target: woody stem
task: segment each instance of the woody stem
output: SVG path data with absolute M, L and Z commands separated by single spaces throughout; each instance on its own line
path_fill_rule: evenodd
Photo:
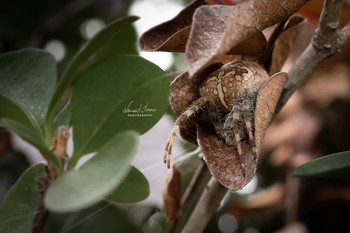
M 328 57 L 339 51 L 340 47 L 350 40 L 350 23 L 340 30 L 338 30 L 338 26 L 342 8 L 344 0 L 325 0 L 318 26 L 308 46 L 303 53 L 297 60 L 291 69 L 288 73 L 289 78 L 284 88 L 280 99 L 276 109 L 276 113 L 280 110 L 294 92 L 298 88 L 303 84 L 319 64 L 323 62 Z

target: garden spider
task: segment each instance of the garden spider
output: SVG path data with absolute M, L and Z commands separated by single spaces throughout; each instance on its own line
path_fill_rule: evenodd
M 164 161 L 170 169 L 170 161 L 173 144 L 176 134 L 180 127 L 190 121 L 196 121 L 196 117 L 200 114 L 202 119 L 211 124 L 219 138 L 223 140 L 226 145 L 234 147 L 240 157 L 243 156 L 241 145 L 243 141 L 248 140 L 255 145 L 254 138 L 254 116 L 256 99 L 258 92 L 263 84 L 269 79 L 269 75 L 261 66 L 254 62 L 243 61 L 231 62 L 224 65 L 220 68 L 209 74 L 199 86 L 199 91 L 200 97 L 191 104 L 177 119 L 168 139 L 165 150 Z M 242 168 L 245 166 L 241 163 Z

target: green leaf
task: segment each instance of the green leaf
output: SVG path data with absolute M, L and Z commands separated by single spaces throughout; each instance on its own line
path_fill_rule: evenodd
M 28 118 L 25 114 L 21 108 L 11 101 L 1 95 L 0 96 L 0 118 L 9 118 L 17 121 L 27 126 L 28 127 L 33 129 L 33 127 Z
M 69 128 L 71 125 L 71 105 L 69 101 L 64 107 L 57 115 L 54 120 L 54 133 L 55 137 L 58 137 L 58 128 L 61 126 L 65 126 Z
M 56 156 L 46 145 L 42 139 L 38 134 L 38 133 L 29 128 L 21 123 L 13 120 L 4 118 L 1 123 L 2 123 L 2 125 L 16 133 L 18 135 L 25 140 L 34 146 L 48 159 L 53 163 L 56 169 L 58 174 L 60 174 L 62 170 L 61 168 L 61 164 L 59 160 Z
M 107 199 L 114 202 L 123 203 L 132 203 L 141 201 L 145 199 L 149 196 L 150 191 L 148 182 L 146 178 L 137 168 L 134 167 L 133 166 L 128 175 L 122 183 L 107 197 Z
M 105 202 L 102 202 L 83 210 L 76 212 L 63 214 L 59 214 L 51 213 L 45 226 L 45 233 L 128 233 L 140 233 L 145 231 L 142 231 L 143 224 L 137 224 L 133 215 L 129 214 L 126 214 L 124 209 L 110 203 Z M 144 209 L 142 211 L 150 211 L 149 207 L 139 207 Z M 139 209 L 135 211 L 139 211 Z
M 88 59 L 100 49 L 104 43 L 108 43 L 109 40 L 119 34 L 124 27 L 128 26 L 139 18 L 135 16 L 129 16 L 124 18 L 118 19 L 114 21 L 101 30 L 90 40 L 84 45 L 72 60 L 63 74 L 61 79 L 55 92 L 49 107 L 48 114 L 46 121 L 46 127 L 47 131 L 46 133 L 49 138 L 53 136 L 49 126 L 51 126 L 53 121 L 56 110 L 66 89 L 72 84 L 82 67 L 88 60 Z
M 29 49 L 4 54 L 0 56 L 0 93 L 5 97 L 19 106 L 28 118 L 36 131 L 40 133 L 41 137 L 45 135 L 43 130 L 49 104 L 55 89 L 56 77 L 56 62 L 53 56 L 47 52 L 39 50 Z
M 111 193 L 126 177 L 130 169 L 130 164 L 136 152 L 138 144 L 138 134 L 134 131 L 125 131 L 114 136 L 89 160 L 77 170 L 71 170 L 61 177 L 49 187 L 45 196 L 45 203 L 48 209 L 55 212 L 66 212 L 79 210 L 92 205 L 104 199 L 104 197 Z
M 120 55 L 131 54 L 137 55 L 138 54 L 137 47 L 137 35 L 136 31 L 133 26 L 134 25 L 129 25 L 124 28 L 117 34 L 110 38 L 110 40 L 104 43 L 100 48 L 91 58 L 89 62 L 89 64 L 94 64 L 102 60 Z
M 346 179 L 350 179 L 350 151 L 341 152 L 321 157 L 304 164 L 295 169 L 292 176 L 315 177 L 329 178 Z
M 45 165 L 42 163 L 31 166 L 21 176 L 13 187 L 9 191 L 1 204 L 0 209 L 0 232 L 13 233 L 21 233 L 30 232 L 31 228 L 40 200 L 41 196 L 37 189 L 38 185 L 37 183 L 37 179 L 45 175 Z
M 75 84 L 72 99 L 72 118 L 74 146 L 74 151 L 72 159 L 72 165 L 83 155 L 97 150 L 113 136 L 117 132 L 130 129 L 135 130 L 142 134 L 148 130 L 159 120 L 166 110 L 168 106 L 169 84 L 165 72 L 152 63 L 140 57 L 131 55 L 127 56 L 125 55 L 103 61 L 94 65 L 85 71 Z M 134 114 L 131 111 L 139 112 Z

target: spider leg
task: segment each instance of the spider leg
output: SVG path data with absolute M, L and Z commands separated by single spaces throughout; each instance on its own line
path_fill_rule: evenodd
M 171 132 L 166 145 L 164 156 L 164 163 L 166 163 L 168 168 L 170 168 L 170 159 L 173 145 L 175 136 L 176 136 L 176 132 L 178 131 L 179 127 L 179 125 L 175 123 L 175 124 Z
M 231 112 L 226 117 L 224 125 L 225 139 L 227 144 L 235 147 L 237 151 L 238 158 L 244 177 L 245 175 L 245 164 L 243 163 L 245 155 L 242 148 L 243 144 L 241 143 L 254 143 L 253 127 L 254 121 L 253 123 L 254 115 L 253 109 L 254 103 L 254 98 L 246 95 L 237 95 L 233 101 L 233 106 Z
M 187 121 L 191 119 L 199 112 L 203 110 L 203 109 L 207 104 L 208 103 L 206 98 L 202 97 L 197 100 L 185 111 L 178 117 L 173 128 L 170 133 L 165 149 L 164 158 L 163 156 L 164 163 L 166 163 L 168 168 L 170 168 L 170 163 L 172 150 L 174 142 L 175 137 L 178 130 L 179 130 L 181 125 L 182 125 Z
M 213 125 L 217 134 L 221 137 L 224 137 L 224 128 L 222 116 L 223 115 L 219 108 L 218 107 L 214 102 L 210 102 L 212 103 L 208 105 L 208 109 L 206 109 L 206 113 L 208 116 L 209 120 Z

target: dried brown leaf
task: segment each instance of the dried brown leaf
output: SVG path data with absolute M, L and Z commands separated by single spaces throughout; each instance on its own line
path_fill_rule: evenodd
M 257 58 L 263 55 L 266 50 L 267 46 L 267 42 L 265 37 L 263 33 L 259 31 L 241 42 L 239 44 L 235 46 L 228 52 L 225 54 L 240 55 L 247 55 L 257 57 Z
M 259 152 L 260 150 L 261 144 L 266 131 L 274 115 L 276 106 L 282 92 L 284 85 L 288 78 L 287 74 L 281 72 L 274 75 L 263 85 L 259 91 L 257 98 L 255 113 L 255 135 L 256 147 Z
M 181 207 L 182 189 L 182 183 L 180 171 L 174 166 L 173 165 L 166 178 L 166 180 L 163 189 L 163 205 L 164 211 L 166 214 L 168 221 L 172 221 L 180 219 L 182 206 Z
M 279 36 L 274 45 L 274 49 L 272 55 L 272 60 L 269 74 L 273 74 L 280 71 L 283 66 L 284 63 L 288 57 L 292 48 L 302 29 L 306 22 L 306 21 L 307 20 L 302 17 L 298 16 L 295 16 L 290 18 L 286 25 L 284 30 Z
M 139 49 L 146 51 L 168 51 L 183 52 L 186 44 L 189 32 L 190 27 L 192 23 L 192 17 L 195 11 L 199 6 L 205 5 L 208 3 L 204 0 L 195 0 L 189 5 L 185 8 L 176 16 L 172 19 L 156 26 L 147 31 L 140 37 L 139 42 Z M 165 50 L 169 48 L 171 50 Z
M 246 140 L 241 142 L 240 145 L 242 151 L 241 156 L 237 153 L 237 148 L 227 145 L 204 123 L 199 122 L 197 125 L 197 135 L 198 143 L 205 156 L 205 160 L 211 173 L 217 181 L 229 189 L 234 190 L 242 189 L 254 176 L 258 162 L 258 156 L 264 135 L 272 119 L 277 102 L 283 89 L 284 84 L 287 80 L 287 74 L 283 73 L 278 73 L 270 78 L 261 88 L 258 93 L 255 111 L 255 131 L 254 140 Z
M 254 34 L 287 18 L 295 12 L 309 0 L 277 0 L 273 1 L 263 0 L 248 0 L 239 3 L 235 6 L 202 6 L 197 9 L 193 17 L 192 29 L 186 49 L 186 58 L 190 76 L 192 76 L 229 51 L 237 45 Z
M 171 84 L 171 90 L 170 105 L 172 109 L 176 116 L 180 116 L 193 102 L 199 98 L 198 83 L 197 79 L 188 79 L 188 72 L 185 72 L 176 77 L 176 78 Z M 182 138 L 194 144 L 197 144 L 195 124 L 188 120 L 188 124 L 181 124 L 179 131 Z
M 223 65 L 220 63 L 214 63 L 202 72 L 198 74 L 191 79 L 189 79 L 188 71 L 177 76 L 171 84 L 171 90 L 170 105 L 172 109 L 176 116 L 179 116 L 187 109 L 200 97 L 199 92 L 199 84 L 205 79 L 208 74 L 221 67 Z M 194 144 L 197 144 L 196 133 L 196 128 L 194 123 L 191 123 L 189 118 L 188 121 L 180 126 L 180 134 L 182 138 Z
M 255 150 L 252 149 L 253 146 L 247 141 L 242 143 L 241 146 L 244 156 L 239 157 L 236 148 L 227 146 L 216 134 L 206 129 L 206 125 L 198 124 L 197 129 L 197 135 L 200 148 L 205 156 L 205 161 L 211 174 L 216 180 L 227 188 L 233 190 L 240 190 L 253 178 L 258 162 Z
M 175 17 L 171 20 L 158 25 L 144 33 L 140 38 L 139 43 L 140 49 L 146 51 L 156 51 L 179 52 L 185 52 L 187 42 L 190 34 L 191 28 L 192 17 L 196 9 L 202 5 L 206 5 L 204 1 L 195 1 L 188 6 Z M 236 46 L 228 51 L 227 54 L 239 54 L 259 56 L 264 53 L 266 46 L 266 40 L 263 34 L 259 31 Z M 220 15 L 224 18 L 225 22 L 229 16 L 224 10 Z M 216 30 L 225 30 L 225 27 L 215 26 Z M 215 20 L 207 18 L 213 23 L 215 23 Z M 209 10 L 214 7 L 216 6 L 209 6 Z

